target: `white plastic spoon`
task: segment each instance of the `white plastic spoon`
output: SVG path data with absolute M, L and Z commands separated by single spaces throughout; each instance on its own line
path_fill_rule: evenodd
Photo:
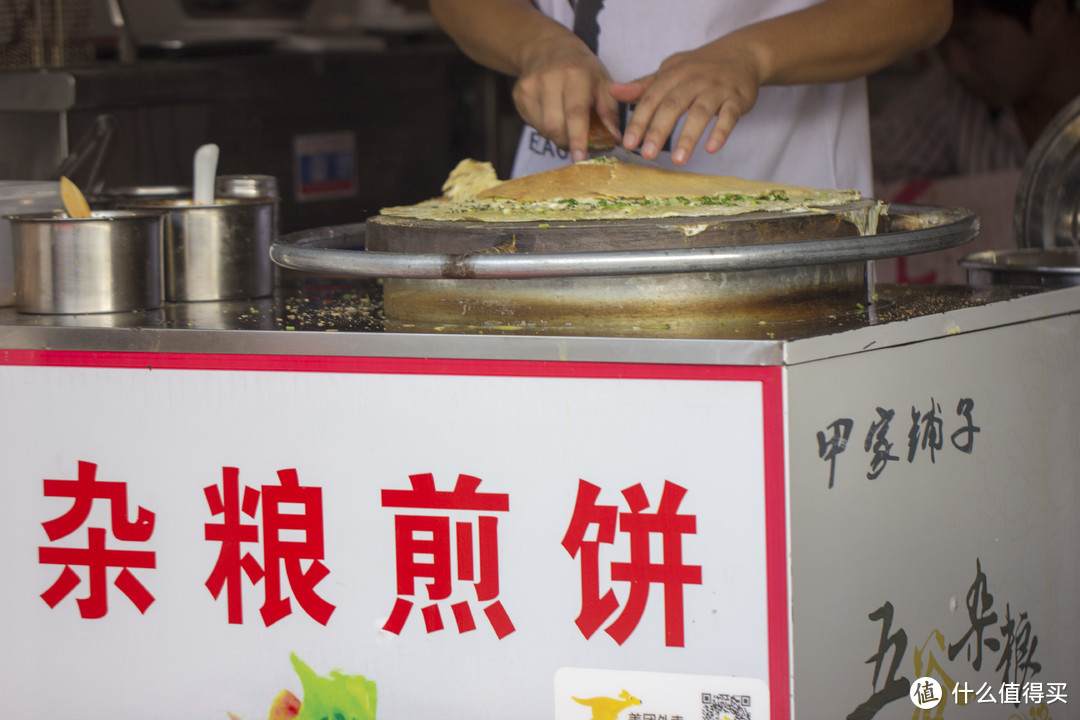
M 210 143 L 199 147 L 194 155 L 193 182 L 193 204 L 198 205 L 211 205 L 214 201 L 214 192 L 216 173 L 219 155 L 219 148 L 216 144 Z

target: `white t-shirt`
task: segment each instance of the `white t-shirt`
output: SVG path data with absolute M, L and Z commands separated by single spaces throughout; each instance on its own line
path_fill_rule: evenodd
M 870 142 L 865 79 L 842 83 L 762 87 L 752 110 L 741 118 L 723 148 L 713 155 L 704 150 L 706 131 L 690 159 L 682 170 L 820 187 L 857 189 L 869 197 L 872 193 Z M 630 81 L 654 72 L 663 60 L 676 52 L 695 49 L 742 26 L 815 4 L 812 0 L 591 0 L 601 6 L 596 16 L 598 56 L 616 82 Z M 559 149 L 528 126 L 520 139 L 513 172 L 515 176 L 537 172 L 570 163 L 569 153 Z M 533 0 L 542 11 L 570 29 L 574 27 L 574 9 L 570 0 Z M 674 168 L 667 150 L 656 161 L 661 165 Z M 681 122 L 672 137 L 677 137 Z

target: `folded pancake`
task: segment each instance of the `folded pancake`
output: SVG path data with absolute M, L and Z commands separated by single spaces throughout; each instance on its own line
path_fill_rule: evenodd
M 581 221 L 611 219 L 714 216 L 766 211 L 805 211 L 833 207 L 860 199 L 856 190 L 830 190 L 678 171 L 619 162 L 609 158 L 599 158 L 500 182 L 490 164 L 470 160 L 462 161 L 447 178 L 442 196 L 416 205 L 384 208 L 381 215 L 432 220 L 488 222 L 555 221 Z

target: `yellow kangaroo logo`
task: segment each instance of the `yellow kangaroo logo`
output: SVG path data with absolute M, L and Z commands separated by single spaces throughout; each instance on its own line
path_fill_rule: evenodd
M 591 708 L 591 720 L 616 720 L 618 714 L 627 707 L 642 704 L 640 700 L 623 690 L 619 695 L 619 699 L 607 697 L 597 697 L 585 699 L 575 697 L 571 698 L 578 703 Z

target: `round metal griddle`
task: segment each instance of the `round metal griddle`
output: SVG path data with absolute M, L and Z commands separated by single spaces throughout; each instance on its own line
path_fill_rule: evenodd
M 884 213 L 878 201 L 866 200 L 826 212 L 754 213 L 733 216 L 612 221 L 506 223 L 434 222 L 378 217 L 364 223 L 315 229 L 283 236 L 271 248 L 271 258 L 285 268 L 350 277 L 382 277 L 387 326 L 422 330 L 450 326 L 531 326 L 554 332 L 589 334 L 663 326 L 696 332 L 712 326 L 785 321 L 854 313 L 873 300 L 872 282 L 867 282 L 867 261 L 940 250 L 969 242 L 978 232 L 978 218 L 968 210 L 927 206 L 894 206 Z
M 410 249 L 384 250 L 373 248 L 368 236 L 379 217 L 368 222 L 304 230 L 280 237 L 270 248 L 273 262 L 288 269 L 356 277 L 431 279 L 507 279 L 745 271 L 864 261 L 924 253 L 962 245 L 978 235 L 979 218 L 967 209 L 932 206 L 892 205 L 881 219 L 876 234 L 859 237 L 857 227 L 843 218 L 846 211 L 866 211 L 869 206 L 862 204 L 825 213 L 751 213 L 735 216 L 637 221 L 599 221 L 584 223 L 491 223 L 441 222 L 438 236 L 424 233 L 429 226 L 417 221 Z M 636 239 L 643 227 L 664 229 L 655 235 L 661 246 L 618 249 L 632 230 Z M 559 232 L 562 240 L 557 246 L 538 247 L 544 238 Z M 409 232 L 409 223 L 395 223 L 394 240 Z M 455 242 L 462 246 L 455 251 L 438 244 Z M 684 238 L 681 248 L 669 242 L 674 237 Z M 816 234 L 826 225 L 834 226 L 832 233 Z M 530 242 L 538 246 L 535 252 L 527 249 Z
M 1057 114 L 1037 140 L 1022 168 L 1014 209 L 1014 233 L 1018 247 L 1029 248 L 1080 247 L 1080 97 L 1077 97 Z

